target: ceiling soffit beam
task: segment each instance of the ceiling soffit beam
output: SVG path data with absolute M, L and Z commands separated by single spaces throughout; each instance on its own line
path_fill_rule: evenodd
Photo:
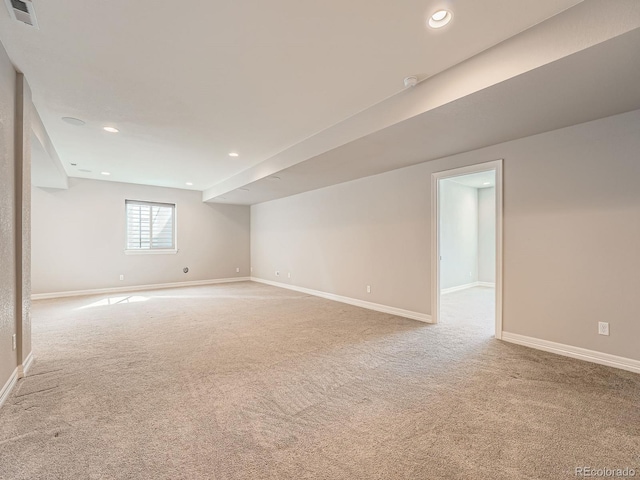
M 34 185 L 37 186 L 45 186 L 50 187 L 55 185 L 55 188 L 68 189 L 68 177 L 60 159 L 54 146 L 34 105 L 32 103 L 31 124 L 33 134 L 45 153 L 49 164 L 47 167 L 47 176 L 50 176 L 53 171 L 53 178 L 48 178 L 45 185 Z M 36 164 L 31 168 L 39 168 Z
M 640 2 L 636 0 L 619 0 L 615 2 L 604 0 L 586 0 L 581 3 L 499 44 L 380 103 L 290 147 L 259 164 L 223 181 L 203 191 L 203 201 L 213 201 L 217 197 L 353 141 L 491 86 L 573 54 L 640 27 Z

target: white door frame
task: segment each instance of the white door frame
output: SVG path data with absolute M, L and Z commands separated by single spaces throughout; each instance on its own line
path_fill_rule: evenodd
M 439 180 L 474 173 L 490 171 L 495 171 L 496 205 L 496 234 L 495 311 L 495 338 L 502 339 L 502 303 L 503 281 L 502 269 L 503 259 L 503 159 L 493 161 L 477 164 L 440 172 L 433 173 L 431 184 L 432 200 L 431 225 L 432 239 L 431 267 L 432 276 L 431 286 L 432 323 L 438 323 L 440 315 L 440 279 L 439 210 Z

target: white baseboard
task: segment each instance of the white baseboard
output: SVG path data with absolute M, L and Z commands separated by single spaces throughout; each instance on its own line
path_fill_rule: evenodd
M 351 305 L 376 311 L 399 316 L 427 323 L 433 323 L 430 315 L 389 306 L 374 303 L 352 298 L 324 292 L 282 283 L 262 279 L 255 277 L 251 277 L 251 281 L 291 290 Z
M 573 346 L 549 341 L 507 332 L 502 332 L 502 340 L 524 346 L 590 362 L 621 369 L 636 373 L 640 373 L 640 361 L 618 356 Z
M 440 293 L 442 295 L 455 292 L 464 290 L 478 286 L 479 286 L 479 282 L 472 282 L 472 283 L 451 287 L 445 289 L 441 289 Z
M 48 299 L 68 297 L 91 295 L 110 293 L 116 293 L 140 291 L 192 286 L 249 281 L 251 277 L 236 277 L 229 278 L 193 281 L 158 284 L 108 288 L 83 290 L 34 294 L 30 295 L 32 300 Z
M 482 282 L 476 281 L 478 282 L 474 282 L 444 289 L 441 289 L 441 295 L 447 294 L 472 288 L 477 287 L 488 287 L 495 288 L 495 283 L 487 282 Z
M 16 383 L 18 379 L 18 368 L 16 368 L 0 391 L 0 408 L 7 399 L 9 395 Z
M 27 374 L 34 360 L 33 352 L 30 352 L 23 364 L 18 366 L 18 378 L 24 378 Z
M 451 287 L 445 289 L 441 289 L 440 293 L 442 295 L 455 292 L 464 290 L 478 286 L 478 282 L 475 282 L 467 284 Z
M 25 377 L 34 360 L 33 351 L 27 357 L 23 364 L 16 367 L 10 377 L 0 391 L 0 408 L 2 407 L 18 380 Z

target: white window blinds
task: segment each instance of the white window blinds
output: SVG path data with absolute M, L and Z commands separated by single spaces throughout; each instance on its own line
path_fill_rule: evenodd
M 127 240 L 126 250 L 146 250 L 175 249 L 175 204 L 168 204 L 126 200 Z

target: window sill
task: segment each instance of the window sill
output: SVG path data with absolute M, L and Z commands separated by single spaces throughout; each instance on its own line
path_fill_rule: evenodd
M 179 250 L 175 249 L 142 249 L 138 250 L 124 250 L 125 255 L 151 255 L 172 254 L 177 254 Z

